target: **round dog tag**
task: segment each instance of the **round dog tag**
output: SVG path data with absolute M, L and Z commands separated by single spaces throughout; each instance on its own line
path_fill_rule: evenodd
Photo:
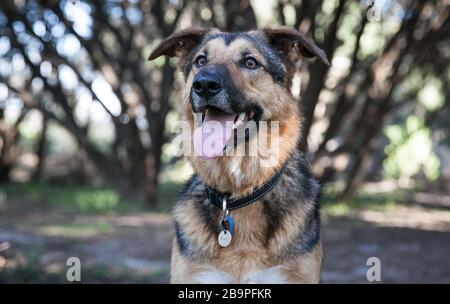
M 219 234 L 218 238 L 218 242 L 221 247 L 228 247 L 231 242 L 232 238 L 232 234 L 227 230 L 222 230 Z

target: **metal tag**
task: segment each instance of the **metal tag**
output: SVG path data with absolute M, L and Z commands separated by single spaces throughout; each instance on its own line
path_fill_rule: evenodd
M 222 230 L 219 234 L 218 238 L 218 242 L 221 247 L 228 247 L 231 242 L 232 238 L 232 234 L 227 230 Z

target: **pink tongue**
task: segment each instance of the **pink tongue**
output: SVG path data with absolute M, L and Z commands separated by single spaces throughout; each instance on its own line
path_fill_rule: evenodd
M 194 155 L 197 155 L 205 159 L 211 159 L 223 155 L 223 151 L 228 141 L 233 133 L 232 132 L 233 123 L 236 115 L 234 114 L 229 114 L 221 111 L 208 109 L 205 114 L 205 117 L 202 125 L 194 130 Z

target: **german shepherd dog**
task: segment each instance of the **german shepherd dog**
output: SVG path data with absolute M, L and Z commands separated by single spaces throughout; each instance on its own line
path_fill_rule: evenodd
M 150 55 L 149 61 L 163 55 L 179 57 L 179 65 L 183 72 L 186 84 L 183 96 L 183 107 L 186 120 L 192 128 L 192 144 L 194 151 L 205 141 L 197 137 L 204 135 L 207 123 L 215 121 L 223 130 L 210 135 L 214 147 L 188 157 L 196 173 L 183 188 L 173 212 L 176 235 L 173 242 L 171 265 L 171 283 L 319 283 L 322 253 L 320 230 L 319 185 L 311 174 L 306 158 L 297 148 L 300 138 L 301 118 L 299 103 L 291 92 L 292 80 L 299 67 L 302 57 L 310 58 L 315 57 L 324 64 L 329 64 L 325 54 L 314 42 L 298 31 L 287 27 L 278 27 L 239 33 L 222 32 L 216 29 L 188 28 L 175 33 L 161 42 Z M 250 155 L 222 154 L 228 147 L 247 146 L 262 136 L 272 146 L 268 153 L 257 145 L 257 153 Z M 237 130 L 247 129 L 243 140 L 235 142 Z M 278 123 L 277 141 L 270 130 Z M 256 125 L 256 135 L 248 131 L 249 124 Z M 264 165 L 263 158 L 272 158 L 271 166 Z M 260 122 L 267 122 L 267 128 L 258 127 Z

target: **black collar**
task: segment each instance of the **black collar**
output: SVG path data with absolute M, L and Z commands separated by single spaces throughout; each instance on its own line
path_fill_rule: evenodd
M 256 187 L 253 191 L 248 194 L 236 198 L 228 199 L 228 197 L 232 194 L 228 193 L 221 192 L 213 188 L 206 185 L 205 184 L 208 197 L 210 202 L 217 207 L 223 209 L 224 198 L 226 201 L 226 210 L 232 210 L 240 208 L 250 204 L 258 200 L 263 197 L 274 188 L 274 187 L 279 181 L 285 168 L 285 164 L 279 171 L 278 171 L 260 187 Z

